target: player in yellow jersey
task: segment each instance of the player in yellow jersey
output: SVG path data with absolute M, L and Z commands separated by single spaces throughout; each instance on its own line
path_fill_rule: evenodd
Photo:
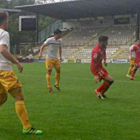
M 59 83 L 60 79 L 60 63 L 62 60 L 62 42 L 61 35 L 62 31 L 58 29 L 54 32 L 54 36 L 47 39 L 42 45 L 40 49 L 39 55 L 39 59 L 43 58 L 42 57 L 42 54 L 45 47 L 47 47 L 46 62 L 46 68 L 47 72 L 46 77 L 47 83 L 47 87 L 50 93 L 53 93 L 53 90 L 50 82 L 51 72 L 52 74 L 52 70 L 54 67 L 56 71 L 55 80 L 55 85 L 54 85 L 57 90 L 60 91 Z M 58 53 L 59 51 L 59 55 L 58 57 Z
M 134 53 L 133 51 L 131 56 L 131 51 L 133 48 L 137 43 L 136 41 L 135 44 L 130 47 L 129 52 L 129 60 L 130 66 L 127 73 L 126 77 L 130 77 L 130 76 L 132 73 L 134 67 L 135 61 L 134 63 L 135 55 L 135 51 Z
M 9 33 L 6 31 L 8 27 L 9 16 L 7 12 L 2 12 L 1 10 L 0 15 L 0 106 L 1 108 L 2 104 L 6 102 L 8 95 L 7 93 L 11 93 L 10 94 L 15 100 L 15 106 L 16 112 L 22 124 L 23 128 L 23 134 L 42 134 L 42 132 L 41 130 L 37 130 L 31 126 L 30 122 L 29 121 L 28 114 L 25 106 L 24 99 L 22 92 L 22 87 L 20 82 L 12 69 L 12 62 L 14 65 L 15 63 L 17 67 L 19 72 L 22 73 L 23 69 L 22 65 L 16 60 L 10 52 L 10 44 Z

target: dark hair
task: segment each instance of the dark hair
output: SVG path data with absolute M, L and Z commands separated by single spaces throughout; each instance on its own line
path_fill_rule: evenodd
M 98 41 L 100 42 L 109 40 L 108 39 L 108 37 L 106 36 L 99 36 Z
M 8 12 L 0 11 L 0 24 L 2 24 L 4 20 L 8 19 L 8 14 L 9 16 Z
M 61 34 L 63 32 L 59 29 L 56 29 L 54 32 L 54 34 Z

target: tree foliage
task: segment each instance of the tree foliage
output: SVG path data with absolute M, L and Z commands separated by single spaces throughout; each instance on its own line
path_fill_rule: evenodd
M 28 13 L 24 11 L 21 11 L 23 12 L 17 14 L 11 15 L 10 14 L 10 18 L 9 29 L 8 30 L 10 34 L 11 45 L 12 47 L 16 46 L 14 45 L 19 46 L 19 44 L 25 42 L 23 43 L 30 42 L 35 42 L 36 40 L 36 34 L 35 30 L 34 32 L 19 32 L 19 28 L 18 30 L 19 24 L 19 16 L 22 15 L 29 15 L 32 13 Z M 0 8 L 6 8 L 13 9 L 15 6 L 26 5 L 34 4 L 35 0 L 7 0 L 9 1 L 4 0 L 0 0 Z M 43 30 L 45 28 L 50 24 L 56 20 L 56 19 L 39 15 L 39 31 Z

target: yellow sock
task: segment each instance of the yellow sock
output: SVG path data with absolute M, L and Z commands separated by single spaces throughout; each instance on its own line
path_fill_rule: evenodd
M 130 75 L 131 74 L 133 70 L 133 66 L 130 66 L 130 67 L 127 74 Z
M 30 123 L 29 122 L 28 114 L 25 106 L 24 101 L 16 101 L 15 105 L 16 111 L 17 114 L 22 124 L 24 129 L 27 130 L 31 127 Z
M 50 81 L 51 75 L 47 73 L 46 75 L 47 87 L 50 88 L 51 88 L 51 84 Z
M 134 72 L 133 71 L 134 66 L 131 66 L 130 72 L 131 71 L 130 73 Z
M 56 73 L 55 78 L 55 83 L 58 87 L 59 85 L 60 77 L 60 73 Z

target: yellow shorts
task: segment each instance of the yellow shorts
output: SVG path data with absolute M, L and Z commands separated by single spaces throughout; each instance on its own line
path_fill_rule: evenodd
M 13 71 L 8 71 L 0 70 L 0 94 L 5 93 L 13 89 L 17 88 L 21 88 L 22 86 L 20 82 L 17 77 Z
M 48 70 L 52 70 L 53 68 L 57 68 L 56 69 L 61 67 L 60 64 L 60 60 L 58 59 L 50 59 L 46 58 L 46 69 Z
M 134 65 L 135 63 L 133 59 L 130 59 L 130 65 Z

